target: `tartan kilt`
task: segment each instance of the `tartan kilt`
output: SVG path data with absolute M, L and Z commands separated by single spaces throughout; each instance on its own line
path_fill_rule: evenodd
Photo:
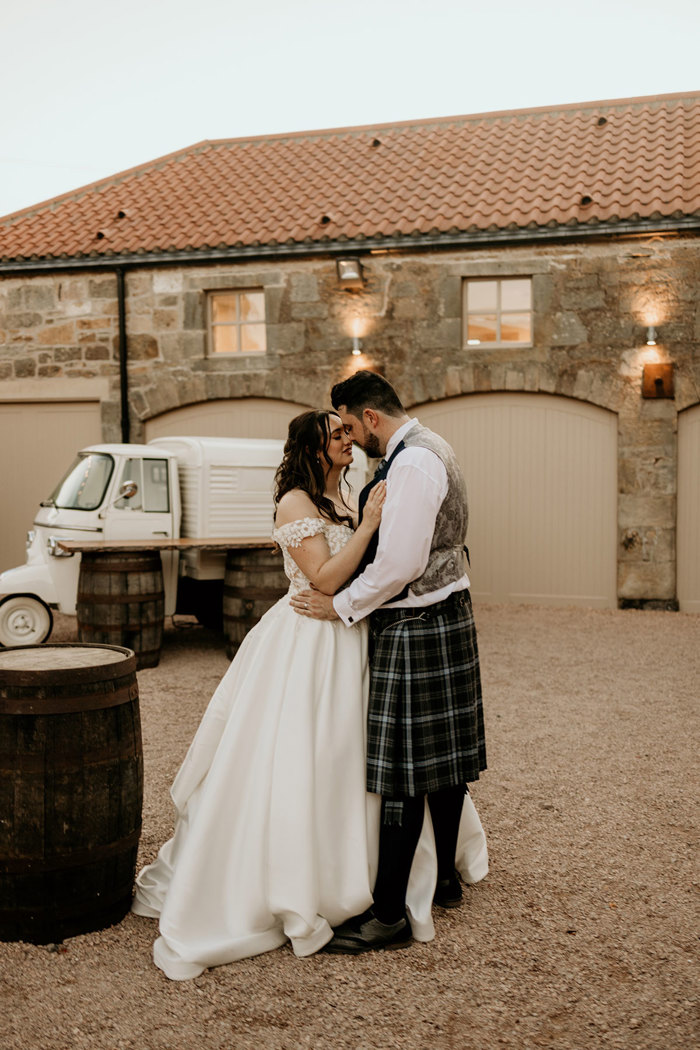
M 486 767 L 486 757 L 479 662 L 475 627 L 469 591 L 459 591 L 434 606 L 410 609 L 379 610 L 370 616 L 370 687 L 368 723 L 367 789 L 389 798 L 413 797 L 476 780 Z

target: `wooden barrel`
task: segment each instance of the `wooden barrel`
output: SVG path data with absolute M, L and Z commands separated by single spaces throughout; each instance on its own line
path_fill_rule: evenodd
M 7 648 L 0 651 L 0 940 L 47 943 L 114 924 L 123 918 L 130 907 L 141 824 L 143 769 L 136 662 L 133 652 L 121 647 L 62 643 Z
M 164 614 L 164 595 L 161 557 L 158 551 L 112 552 L 97 551 L 82 553 L 78 587 L 77 606 L 78 639 L 82 641 L 122 646 L 135 650 L 138 669 L 158 666 L 162 641 Z
M 232 658 L 248 632 L 288 589 L 289 581 L 284 572 L 282 555 L 268 550 L 250 549 L 232 549 L 227 552 L 223 598 L 223 615 L 224 631 L 227 643 L 227 656 Z

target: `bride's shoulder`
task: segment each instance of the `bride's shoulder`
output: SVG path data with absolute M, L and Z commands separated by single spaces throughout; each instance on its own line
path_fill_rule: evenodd
M 308 518 L 318 519 L 320 517 L 318 509 L 306 492 L 300 489 L 293 489 L 284 494 L 278 503 L 275 518 L 275 528 L 278 529 L 282 526 Z
M 291 547 L 300 545 L 303 540 L 324 533 L 325 521 L 320 517 L 318 509 L 307 493 L 301 490 L 292 490 L 283 496 L 278 505 L 272 537 L 281 546 Z

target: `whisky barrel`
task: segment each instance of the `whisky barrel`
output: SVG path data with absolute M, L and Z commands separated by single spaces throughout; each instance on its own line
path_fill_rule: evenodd
M 82 641 L 123 646 L 135 651 L 138 669 L 158 666 L 162 641 L 164 614 L 164 596 L 161 558 L 158 551 L 112 552 L 96 551 L 82 553 L 78 586 L 77 607 L 78 638 Z
M 260 619 L 288 590 L 289 582 L 284 572 L 283 561 L 281 554 L 259 549 L 232 549 L 227 552 L 223 597 L 223 618 L 228 657 L 232 659 L 248 632 Z
M 0 652 L 0 940 L 48 943 L 111 925 L 121 920 L 130 907 L 142 813 L 143 767 L 135 654 L 121 647 L 62 643 L 6 648 Z

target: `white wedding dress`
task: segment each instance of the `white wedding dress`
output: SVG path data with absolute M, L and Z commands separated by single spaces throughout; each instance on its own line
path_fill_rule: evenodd
M 171 980 L 195 978 L 205 969 L 271 950 L 290 940 L 296 956 L 309 956 L 332 938 L 332 928 L 371 905 L 371 889 L 376 871 L 380 810 L 380 797 L 365 793 L 365 732 L 368 683 L 366 623 L 347 628 L 339 621 L 318 621 L 298 615 L 289 605 L 289 595 L 310 585 L 288 553 L 306 537 L 323 533 L 332 555 L 340 551 L 352 534 L 348 527 L 309 517 L 274 530 L 273 537 L 282 549 L 290 588 L 245 639 L 211 701 L 170 791 L 176 810 L 175 836 L 162 847 L 157 860 L 139 873 L 132 910 L 141 916 L 160 917 L 160 935 L 154 944 L 154 961 Z M 436 876 L 434 841 L 427 807 L 426 820 L 411 874 L 407 901 L 414 937 L 429 941 L 434 935 L 431 912 Z M 460 830 L 457 865 L 465 881 L 478 882 L 488 871 L 485 837 L 476 811 L 467 795 Z

